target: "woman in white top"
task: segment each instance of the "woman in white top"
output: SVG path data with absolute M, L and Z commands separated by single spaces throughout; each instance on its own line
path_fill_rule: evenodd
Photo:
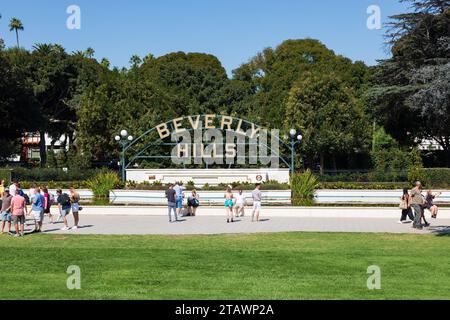
M 245 213 L 245 197 L 243 193 L 243 190 L 239 190 L 239 192 L 237 196 L 236 195 L 235 212 L 235 216 L 238 217 L 243 217 Z

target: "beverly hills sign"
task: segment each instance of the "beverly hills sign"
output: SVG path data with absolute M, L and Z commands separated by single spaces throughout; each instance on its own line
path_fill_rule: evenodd
M 161 140 L 170 139 L 174 146 L 171 153 L 172 163 L 177 164 L 183 164 L 187 165 L 194 164 L 199 165 L 205 163 L 209 165 L 237 164 L 242 165 L 248 164 L 269 166 L 273 168 L 279 168 L 279 130 L 269 130 L 262 128 L 251 122 L 245 120 L 223 115 L 208 114 L 194 116 L 180 117 L 156 126 L 156 130 Z

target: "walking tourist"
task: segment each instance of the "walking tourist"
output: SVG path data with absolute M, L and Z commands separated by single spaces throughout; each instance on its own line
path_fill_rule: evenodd
M 233 215 L 233 195 L 231 186 L 228 186 L 224 196 L 225 198 L 225 206 L 227 217 L 227 223 L 234 222 Z
M 2 225 L 1 229 L 1 233 L 3 234 L 6 223 L 8 223 L 8 232 L 11 232 L 11 201 L 13 197 L 10 193 L 9 189 L 4 189 L 2 200 L 1 211 Z
M 194 216 L 196 216 L 196 213 L 197 209 L 200 205 L 199 200 L 199 196 L 196 190 L 197 189 L 193 189 L 190 196 L 188 197 L 187 202 L 188 209 L 189 213 L 189 215 Z
M 11 200 L 11 210 L 12 220 L 14 224 L 15 230 L 15 237 L 17 237 L 24 236 L 25 224 L 25 214 L 27 211 L 27 207 L 26 202 L 24 197 L 19 194 L 19 189 L 17 188 L 16 187 L 15 194 Z M 20 225 L 20 233 L 19 230 L 19 223 Z
M 173 185 L 169 183 L 168 188 L 166 191 L 166 197 L 168 201 L 168 209 L 169 223 L 173 222 L 172 221 L 171 211 L 173 211 L 174 219 L 175 222 L 179 220 L 178 219 L 176 211 L 176 192 L 173 188 Z
M 442 194 L 441 192 L 434 194 L 433 194 L 432 190 L 428 190 L 426 197 L 426 201 L 425 208 L 429 210 L 431 212 L 432 216 L 432 218 L 436 219 L 437 217 L 438 212 L 438 208 L 434 203 L 434 199 Z
M 31 208 L 30 213 L 33 217 L 35 222 L 35 232 L 42 232 L 42 227 L 44 216 L 44 196 L 40 193 L 40 189 L 39 188 L 35 188 L 32 193 L 31 200 Z
M 245 197 L 243 193 L 243 192 L 242 188 L 238 193 L 236 197 L 235 208 L 235 216 L 238 217 L 243 217 L 245 213 Z
M 70 199 L 72 212 L 74 219 L 74 225 L 72 228 L 72 230 L 76 230 L 78 229 L 79 219 L 79 212 L 81 209 L 80 204 L 79 206 L 80 197 L 78 192 L 73 188 L 71 188 L 70 191 Z
M 414 221 L 414 215 L 413 215 L 410 203 L 411 200 L 408 189 L 405 188 L 403 191 L 403 195 L 400 199 L 400 203 L 399 207 L 402 211 L 401 218 L 399 222 L 401 224 L 406 223 L 407 218 L 408 216 L 411 221 Z
M 181 214 L 182 209 L 183 205 L 184 190 L 182 182 L 176 182 L 174 188 L 174 189 L 176 193 L 176 210 L 177 216 L 180 216 Z
M 423 228 L 421 222 L 424 210 L 423 211 L 424 199 L 422 193 L 422 185 L 420 181 L 415 182 L 415 187 L 411 190 L 410 195 L 411 199 L 410 204 L 414 212 L 414 219 L 413 228 L 419 229 L 419 230 Z
M 52 200 L 52 195 L 49 193 L 48 188 L 44 187 L 43 189 L 44 205 L 44 215 L 47 214 L 48 214 L 49 218 L 51 224 L 53 224 L 53 218 L 51 214 L 51 207 L 53 199 Z
M 253 205 L 252 218 L 252 222 L 255 221 L 255 217 L 256 219 L 256 221 L 259 222 L 261 207 L 262 194 L 260 190 L 261 186 L 261 184 L 256 184 L 256 186 L 254 190 L 252 192 Z
M 60 230 L 64 231 L 69 230 L 68 221 L 67 222 L 67 217 L 70 213 L 71 207 L 70 197 L 67 193 L 63 193 L 61 189 L 57 189 L 57 202 L 60 214 L 60 217 L 64 218 L 63 219 L 64 227 Z

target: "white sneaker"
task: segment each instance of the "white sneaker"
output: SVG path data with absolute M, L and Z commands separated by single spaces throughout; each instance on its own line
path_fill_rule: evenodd
M 403 222 L 401 221 L 396 222 L 399 224 L 403 224 Z
M 69 230 L 69 228 L 65 226 L 66 227 L 61 228 L 61 231 L 65 231 Z
M 78 228 L 79 227 L 76 226 L 72 227 L 72 230 L 77 230 Z

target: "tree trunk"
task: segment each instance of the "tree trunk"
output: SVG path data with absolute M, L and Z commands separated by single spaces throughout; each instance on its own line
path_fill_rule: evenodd
M 323 175 L 324 173 L 324 155 L 322 152 L 320 155 L 320 174 Z
M 18 31 L 16 28 L 16 33 L 17 47 L 19 48 L 20 47 L 19 40 Z
M 40 164 L 41 168 L 45 167 L 47 160 L 46 149 L 45 132 L 44 130 L 40 130 L 39 132 L 40 136 Z
M 336 157 L 333 153 L 332 157 L 332 161 L 333 169 L 335 173 L 337 172 L 337 168 Z

